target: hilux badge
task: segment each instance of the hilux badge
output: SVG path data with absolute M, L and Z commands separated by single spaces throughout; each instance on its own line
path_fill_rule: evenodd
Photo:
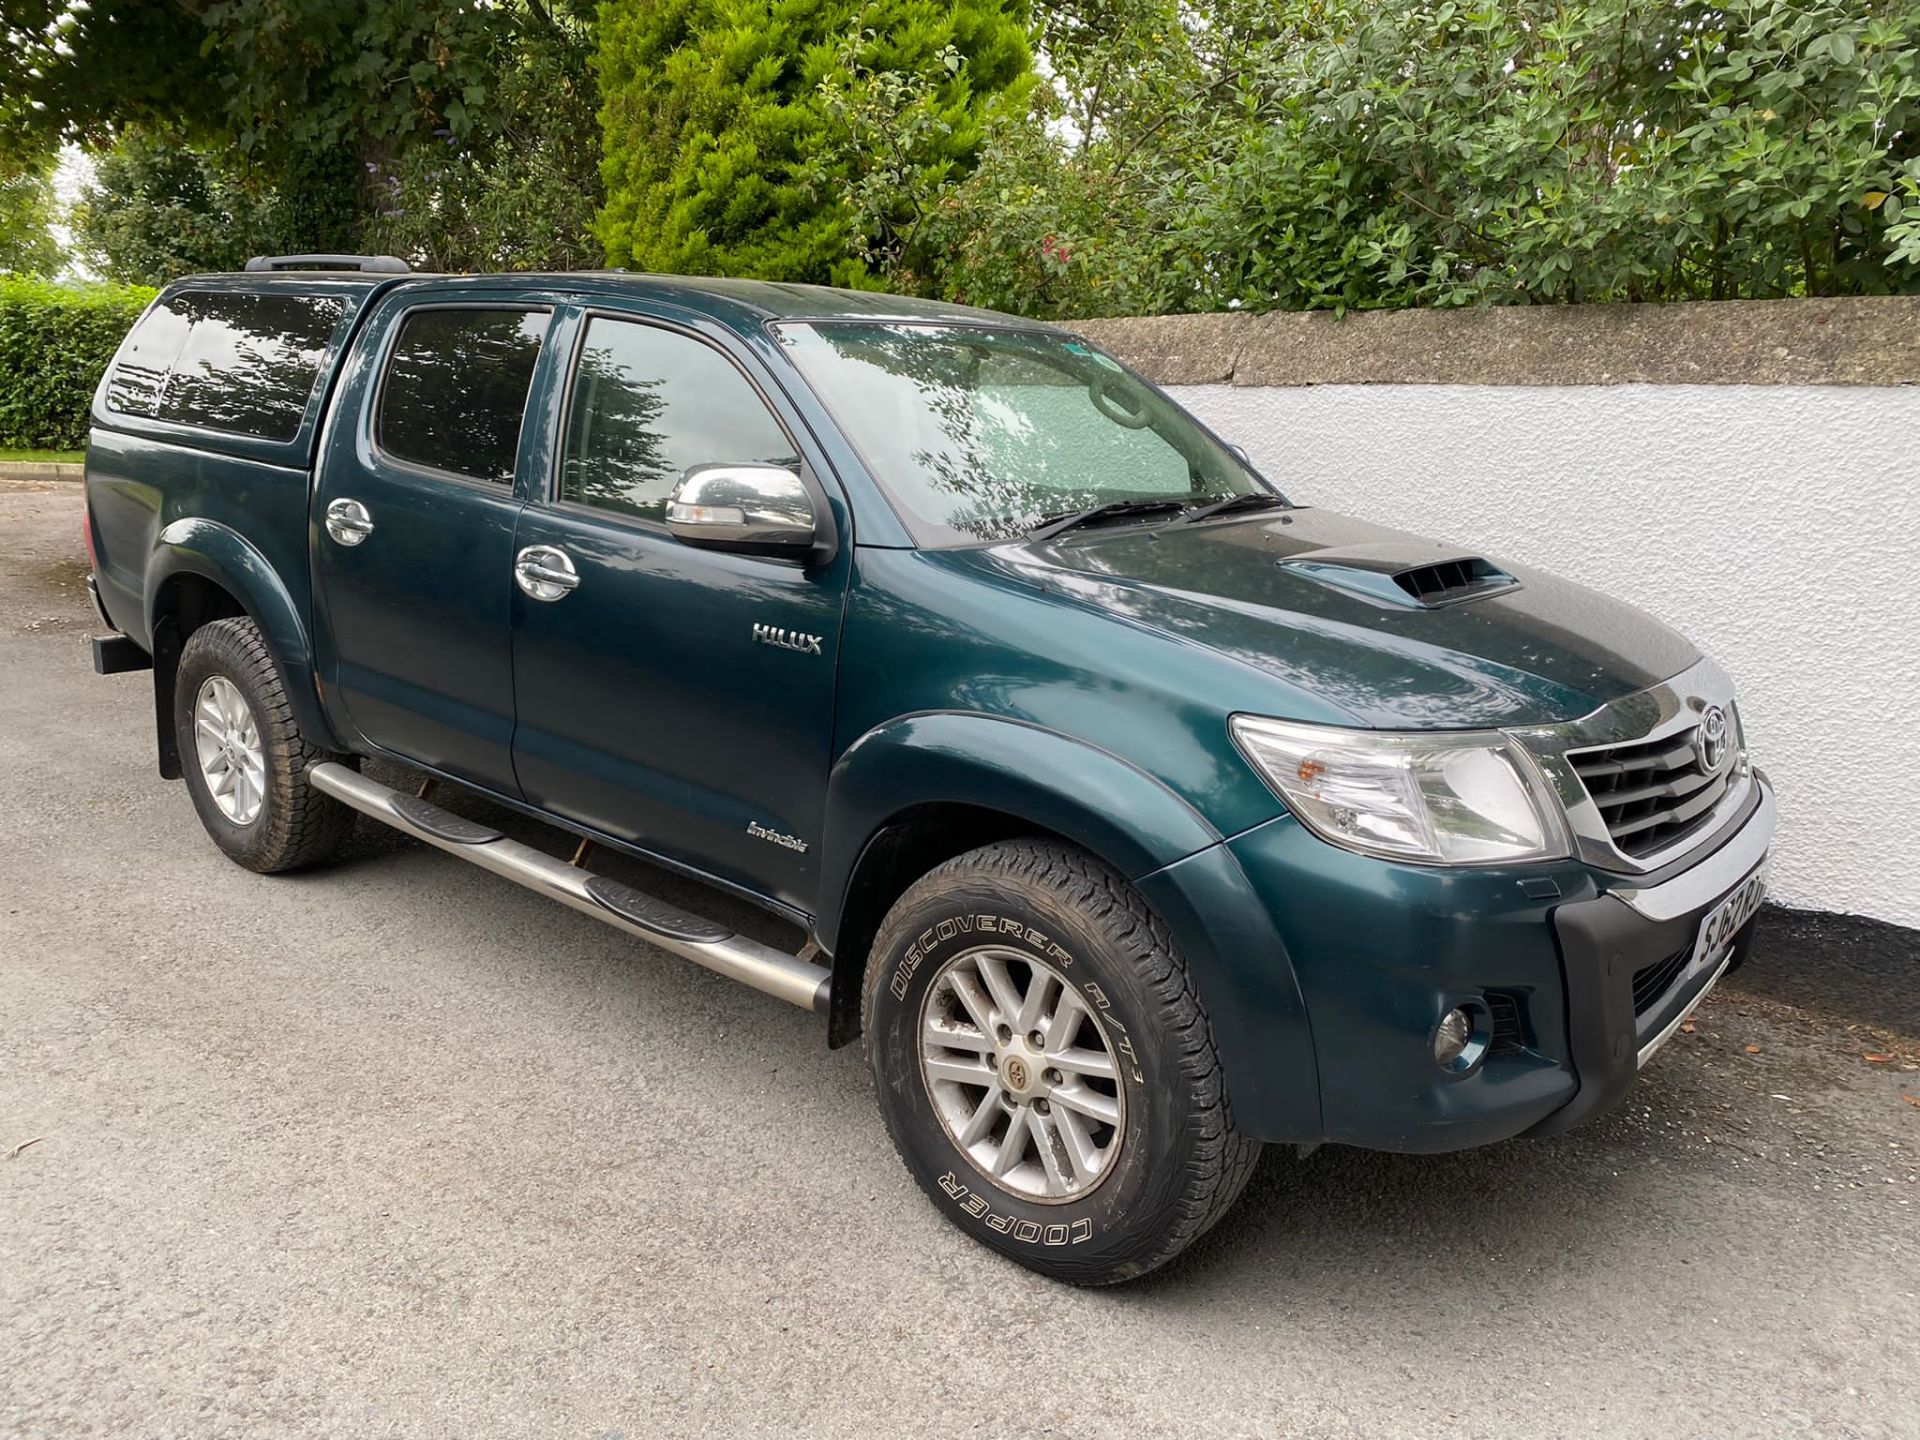
M 1726 713 L 1719 706 L 1710 706 L 1704 713 L 1696 732 L 1694 744 L 1696 756 L 1702 770 L 1709 775 L 1717 774 L 1725 762 L 1728 751 L 1728 727 Z
M 822 636 L 795 631 L 755 622 L 752 628 L 752 634 L 755 641 L 806 654 L 822 655 Z

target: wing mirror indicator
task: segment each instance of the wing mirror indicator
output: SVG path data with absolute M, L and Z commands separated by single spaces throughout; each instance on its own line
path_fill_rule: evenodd
M 811 493 L 796 470 L 770 464 L 704 464 L 688 467 L 670 493 L 664 519 L 668 531 L 689 544 L 798 559 L 831 546 L 830 538 L 823 540 L 821 522 Z

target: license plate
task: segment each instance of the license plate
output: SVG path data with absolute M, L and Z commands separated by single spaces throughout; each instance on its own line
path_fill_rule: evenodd
M 1761 864 L 1709 913 L 1701 923 L 1689 968 L 1693 970 L 1716 969 L 1727 956 L 1736 937 L 1758 910 L 1765 896 L 1770 856 L 1762 859 Z

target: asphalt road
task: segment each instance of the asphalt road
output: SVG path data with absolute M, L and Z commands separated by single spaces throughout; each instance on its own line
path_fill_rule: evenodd
M 154 776 L 147 678 L 90 674 L 75 486 L 0 484 L 0 1196 L 0 1435 L 19 1436 L 1262 1435 L 1920 1436 L 1920 1103 L 1917 1042 L 1726 989 L 1664 1053 L 1626 1108 L 1568 1137 L 1437 1158 L 1270 1151 L 1234 1216 L 1174 1269 L 1125 1289 L 1088 1293 L 1053 1285 L 995 1258 L 936 1217 L 890 1152 L 857 1052 L 825 1052 L 817 1021 L 368 824 L 347 861 L 307 876 L 262 879 L 228 864 L 204 837 L 181 789 Z

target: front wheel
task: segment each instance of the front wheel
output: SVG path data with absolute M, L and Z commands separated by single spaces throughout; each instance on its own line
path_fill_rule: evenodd
M 894 905 L 876 938 L 862 1000 L 867 1047 L 886 1124 L 907 1166 L 938 1208 L 973 1237 L 1042 1273 L 1078 1284 L 1110 1284 L 1143 1274 L 1174 1257 L 1212 1226 L 1239 1196 L 1260 1150 L 1233 1128 L 1207 1019 L 1170 934 L 1122 877 L 1071 847 L 1035 840 L 994 844 L 950 860 L 915 883 Z

